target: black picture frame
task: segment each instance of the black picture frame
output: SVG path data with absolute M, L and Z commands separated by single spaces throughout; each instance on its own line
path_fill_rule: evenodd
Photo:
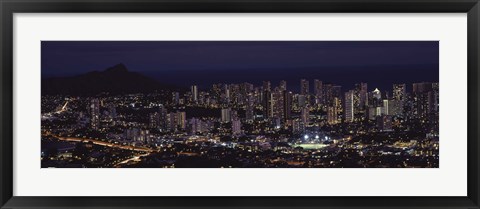
M 480 149 L 478 141 L 479 131 L 478 125 L 479 113 L 479 65 L 480 5 L 478 0 L 315 0 L 154 0 L 69 0 L 0 0 L 1 16 L 1 48 L 0 115 L 1 121 L 0 132 L 1 136 L 0 143 L 1 162 L 0 167 L 0 208 L 164 208 L 350 208 L 480 208 L 479 187 L 479 153 Z M 119 13 L 148 13 L 161 12 L 172 13 L 201 12 L 224 13 L 256 13 L 260 12 L 271 13 L 344 13 L 441 13 L 468 13 L 468 18 L 468 196 L 464 197 L 338 197 L 184 197 L 29 197 L 13 196 L 13 134 L 13 111 L 16 107 L 13 103 L 13 19 L 13 13 Z

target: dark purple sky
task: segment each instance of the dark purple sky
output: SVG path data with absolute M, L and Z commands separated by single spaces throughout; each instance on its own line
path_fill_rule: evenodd
M 129 70 L 143 73 L 165 83 L 187 86 L 193 84 L 204 86 L 220 82 L 250 82 L 258 84 L 263 80 L 271 80 L 274 86 L 278 85 L 278 80 L 287 80 L 290 88 L 297 88 L 300 78 L 317 79 L 342 85 L 346 90 L 358 82 L 369 82 L 369 90 L 378 87 L 391 89 L 391 83 L 409 83 L 424 81 L 439 81 L 439 45 L 438 41 L 42 41 L 42 77 L 65 76 L 80 74 L 95 70 L 101 70 L 119 63 L 125 64 Z

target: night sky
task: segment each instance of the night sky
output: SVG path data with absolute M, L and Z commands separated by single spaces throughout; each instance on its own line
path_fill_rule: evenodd
M 272 86 L 277 86 L 280 80 L 287 80 L 287 89 L 298 90 L 300 79 L 305 78 L 309 79 L 313 89 L 313 79 L 319 79 L 324 81 L 341 85 L 344 91 L 353 87 L 354 83 L 367 82 L 370 90 L 378 88 L 390 91 L 393 83 L 411 83 L 424 81 L 439 82 L 439 43 L 435 41 L 42 41 L 42 78 L 50 77 L 67 76 L 80 74 L 95 70 L 100 71 L 117 64 L 122 63 L 126 65 L 129 70 L 142 73 L 167 84 L 173 84 L 179 86 L 188 86 L 194 84 L 206 87 L 214 83 L 233 83 L 248 82 L 260 85 L 263 80 L 272 81 Z

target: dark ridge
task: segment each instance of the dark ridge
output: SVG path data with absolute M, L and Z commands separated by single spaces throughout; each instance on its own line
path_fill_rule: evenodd
M 117 64 L 117 65 L 110 67 L 103 71 L 94 71 L 75 76 L 67 77 L 55 77 L 42 79 L 42 95 L 53 95 L 57 94 L 68 95 L 93 95 L 101 93 L 119 94 L 132 93 L 149 93 L 157 91 L 169 91 L 176 90 L 176 88 L 172 86 L 163 84 L 151 78 L 136 72 L 130 72 L 124 64 Z

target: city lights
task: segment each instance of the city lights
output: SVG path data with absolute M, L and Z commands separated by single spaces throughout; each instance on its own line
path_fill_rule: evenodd
M 130 71 L 125 64 L 118 64 L 101 71 L 86 72 L 80 75 L 61 77 L 63 72 L 42 80 L 41 114 L 41 146 L 40 158 L 42 168 L 294 168 L 439 168 L 439 94 L 438 69 L 422 65 L 409 67 L 406 62 L 423 55 L 410 51 L 419 49 L 414 47 L 400 56 L 390 57 L 403 43 L 352 42 L 344 43 L 310 43 L 284 42 L 237 43 L 211 43 L 216 47 L 202 47 L 204 42 L 186 43 L 168 43 L 168 50 L 154 55 L 128 47 L 104 56 L 109 59 L 117 54 L 133 51 L 145 56 L 128 59 L 131 54 L 123 54 L 126 59 L 133 63 L 151 59 L 159 65 L 131 64 L 139 72 Z M 406 72 L 419 72 L 423 75 L 400 76 L 399 67 Z M 176 48 L 177 44 L 186 44 L 188 50 L 195 49 L 193 54 Z M 91 56 L 75 50 L 75 57 Z M 438 43 L 425 42 L 433 48 L 438 47 Z M 101 56 L 101 49 L 90 53 Z M 48 73 L 42 69 L 42 77 L 49 77 Z M 396 46 L 388 49 L 383 48 L 383 44 Z M 79 60 L 68 66 L 82 65 Z M 216 68 L 210 69 L 205 63 L 209 63 Z M 370 58 L 372 53 L 381 58 Z M 396 61 L 382 65 L 383 61 Z M 63 54 L 53 50 L 56 56 Z M 230 62 L 238 62 L 230 68 Z M 151 73 L 142 73 L 143 68 Z M 147 52 L 155 52 L 154 47 Z M 328 65 L 322 62 L 333 62 Z

